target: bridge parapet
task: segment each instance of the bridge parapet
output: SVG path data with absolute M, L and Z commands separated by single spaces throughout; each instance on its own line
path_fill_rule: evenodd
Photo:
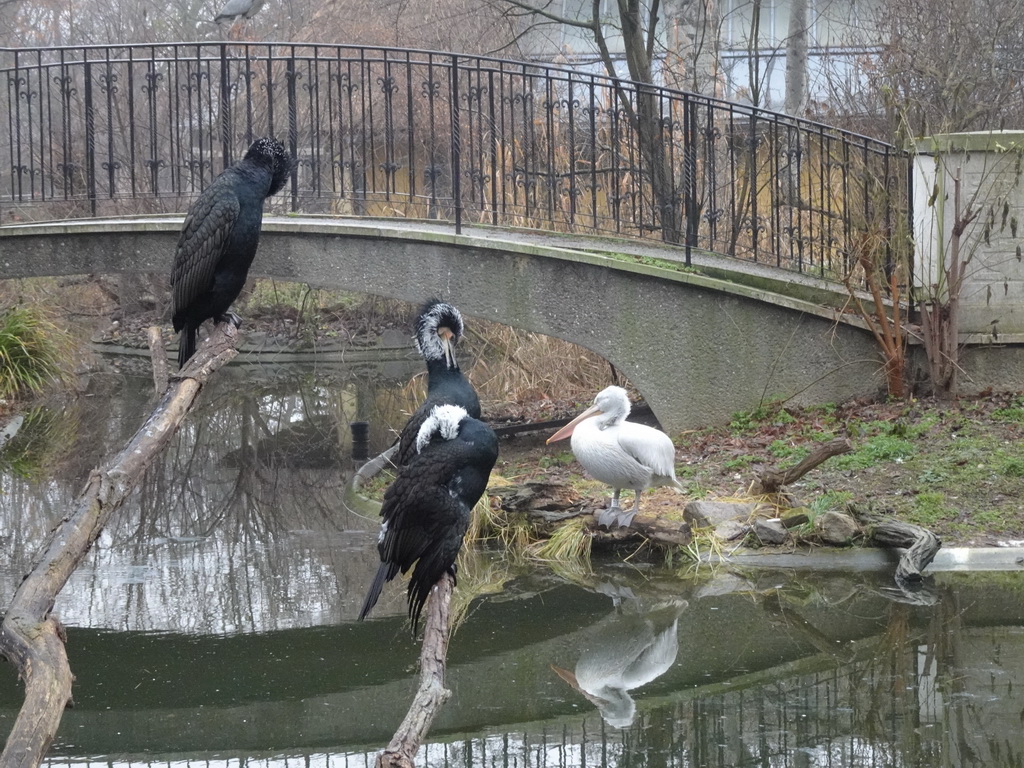
M 907 215 L 907 156 L 885 143 L 804 120 L 702 96 L 535 64 L 436 52 L 334 45 L 266 44 L 226 42 L 40 49 L 1 49 L 0 134 L 0 225 L 23 221 L 186 211 L 189 202 L 258 135 L 277 134 L 300 160 L 283 206 L 293 212 L 448 220 L 457 232 L 467 222 L 652 240 L 680 248 L 687 259 L 695 249 L 830 279 L 841 279 L 859 243 L 882 234 L 888 250 Z

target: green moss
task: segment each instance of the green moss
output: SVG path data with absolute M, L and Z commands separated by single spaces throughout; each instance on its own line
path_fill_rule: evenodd
M 951 513 L 947 505 L 945 494 L 941 492 L 924 492 L 917 495 L 915 499 L 911 522 L 927 527 L 933 526 L 937 523 L 950 517 Z
M 1004 422 L 1019 423 L 1024 423 L 1024 396 L 1016 399 L 1012 405 L 1008 407 L 997 409 L 992 413 L 993 417 Z
M 741 469 L 749 466 L 756 461 L 756 457 L 749 454 L 744 454 L 728 460 L 724 462 L 723 466 L 727 469 L 732 470 Z
M 997 467 L 997 471 L 1001 474 L 1010 477 L 1024 477 L 1024 458 L 1016 456 L 1010 457 L 1002 457 L 998 460 Z
M 803 445 L 796 445 L 791 441 L 783 439 L 775 439 L 768 447 L 768 452 L 773 456 L 780 458 L 789 458 L 799 460 L 808 455 L 810 451 L 808 447 Z

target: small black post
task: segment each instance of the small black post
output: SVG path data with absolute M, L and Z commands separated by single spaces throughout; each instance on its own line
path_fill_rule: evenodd
M 366 421 L 357 421 L 350 423 L 350 427 L 352 438 L 352 458 L 356 461 L 363 462 L 369 458 L 369 423 Z

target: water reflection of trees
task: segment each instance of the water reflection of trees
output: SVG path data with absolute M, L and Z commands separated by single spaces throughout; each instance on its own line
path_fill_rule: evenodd
M 66 622 L 98 626 L 202 632 L 249 631 L 335 621 L 353 614 L 376 559 L 368 543 L 379 521 L 348 509 L 344 491 L 352 468 L 349 423 L 357 420 L 370 421 L 372 445 L 384 445 L 390 438 L 390 425 L 402 419 L 399 390 L 408 377 L 384 382 L 370 365 L 332 375 L 320 373 L 259 382 L 244 370 L 228 370 L 205 390 L 197 409 L 160 460 L 150 467 L 131 501 L 116 515 L 85 563 L 61 595 L 57 607 Z M 94 381 L 94 391 L 75 407 L 81 424 L 67 459 L 44 480 L 3 475 L 4 494 L 0 497 L 0 530 L 10 531 L 12 552 L 0 566 L 0 576 L 10 584 L 28 568 L 30 554 L 76 495 L 86 471 L 123 444 L 149 410 L 151 394 L 146 380 L 113 380 Z

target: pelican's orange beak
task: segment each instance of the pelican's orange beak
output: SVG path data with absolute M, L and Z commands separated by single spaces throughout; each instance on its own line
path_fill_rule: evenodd
M 552 435 L 546 442 L 547 444 L 564 439 L 570 436 L 578 424 L 588 418 L 599 415 L 603 412 L 595 405 L 584 411 L 575 418 Z

